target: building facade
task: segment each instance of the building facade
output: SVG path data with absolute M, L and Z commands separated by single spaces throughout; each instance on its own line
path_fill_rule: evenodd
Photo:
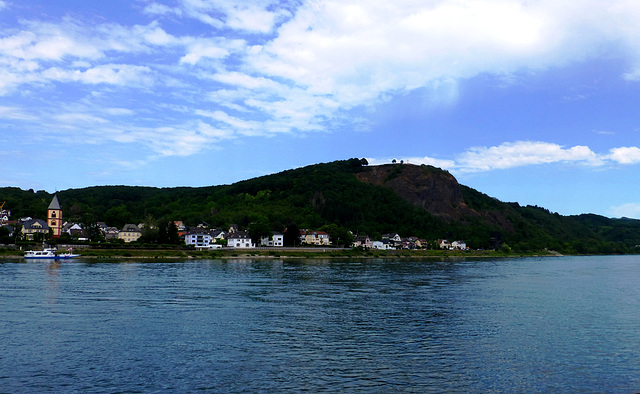
M 137 241 L 142 235 L 142 233 L 138 226 L 134 224 L 126 224 L 118 234 L 118 239 L 122 239 L 126 243 Z
M 185 245 L 192 245 L 196 248 L 201 249 L 199 248 L 208 249 L 214 244 L 215 240 L 212 235 L 206 232 L 197 231 L 195 232 L 187 233 L 185 236 Z
M 255 246 L 252 241 L 248 233 L 241 231 L 236 232 L 228 235 L 227 238 L 227 246 L 233 248 L 254 248 Z
M 52 230 L 52 238 L 57 238 L 61 237 L 63 224 L 62 219 L 62 210 L 58 200 L 57 195 L 54 196 L 48 208 L 47 215 L 47 223 L 48 227 Z
M 49 227 L 44 220 L 28 218 L 21 221 L 22 229 L 21 231 L 24 236 L 26 240 L 39 240 L 36 238 L 40 237 L 39 241 L 40 240 L 45 240 L 49 233 Z

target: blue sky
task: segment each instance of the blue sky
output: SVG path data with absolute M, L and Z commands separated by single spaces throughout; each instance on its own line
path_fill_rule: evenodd
M 0 0 L 0 185 L 51 191 L 99 185 L 140 185 L 161 187 L 221 185 L 315 163 L 365 156 L 372 164 L 388 163 L 394 159 L 446 168 L 462 183 L 501 200 L 541 206 L 562 214 L 595 213 L 612 217 L 640 217 L 640 24 L 640 2 L 587 0 L 393 0 L 298 0 L 294 1 L 126 0 L 94 1 Z

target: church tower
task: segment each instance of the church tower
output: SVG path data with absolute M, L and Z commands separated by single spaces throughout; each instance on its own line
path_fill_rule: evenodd
M 53 238 L 57 238 L 61 236 L 62 230 L 62 210 L 56 195 L 55 194 L 48 208 L 47 217 L 47 224 L 49 228 L 53 230 Z

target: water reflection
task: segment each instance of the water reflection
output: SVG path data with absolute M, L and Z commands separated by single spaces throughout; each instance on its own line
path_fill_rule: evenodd
M 46 268 L 47 276 L 47 301 L 49 304 L 53 304 L 57 303 L 60 291 L 59 286 L 59 276 L 60 262 L 55 260 L 51 261 L 44 262 Z

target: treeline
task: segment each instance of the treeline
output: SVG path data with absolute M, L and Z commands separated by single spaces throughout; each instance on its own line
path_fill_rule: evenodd
M 507 218 L 511 226 L 510 231 L 499 230 L 504 242 L 517 252 L 527 252 L 548 249 L 567 254 L 609 254 L 636 253 L 640 252 L 640 221 L 631 219 L 612 219 L 597 215 L 589 214 L 570 216 L 563 216 L 538 206 L 521 206 L 517 203 L 504 203 L 490 197 L 470 188 L 463 186 L 463 193 L 467 204 L 474 209 L 486 213 L 497 212 Z M 478 228 L 487 225 L 480 223 L 470 228 Z
M 406 201 L 389 188 L 360 182 L 355 176 L 358 172 L 367 170 L 366 162 L 360 158 L 314 165 L 248 180 L 229 185 L 193 188 L 163 188 L 116 186 L 105 186 L 66 190 L 57 193 L 63 207 L 65 220 L 88 225 L 102 221 L 119 228 L 126 223 L 166 223 L 181 219 L 188 227 L 204 223 L 211 227 L 224 228 L 236 223 L 241 229 L 262 233 L 269 231 L 282 231 L 288 227 L 329 230 L 344 237 L 347 230 L 379 239 L 384 233 L 397 233 L 403 236 L 414 236 L 430 240 L 441 238 L 465 241 L 470 247 L 487 249 L 501 247 L 523 252 L 551 249 L 564 253 L 637 253 L 640 242 L 640 220 L 611 219 L 595 215 L 562 216 L 542 208 L 501 202 L 473 189 L 461 186 L 465 204 L 478 213 L 447 222 Z M 16 188 L 1 188 L 0 199 L 12 213 L 12 219 L 27 216 L 43 218 L 53 195 L 43 191 L 23 190 Z

